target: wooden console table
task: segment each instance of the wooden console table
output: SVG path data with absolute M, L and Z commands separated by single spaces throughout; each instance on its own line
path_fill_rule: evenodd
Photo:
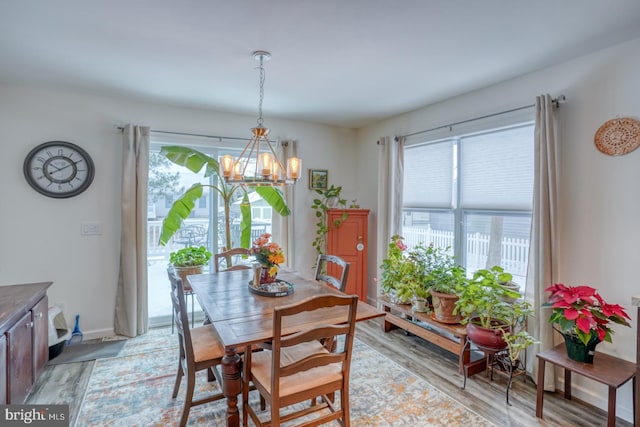
M 634 393 L 634 404 L 636 408 L 640 408 L 640 380 L 637 378 L 640 378 L 640 295 L 632 297 L 632 305 L 637 307 L 637 316 L 636 320 L 637 324 L 636 333 L 637 333 L 636 344 L 636 377 Z M 640 410 L 636 410 L 634 417 L 634 426 L 640 427 Z
M 566 399 L 571 400 L 571 376 L 573 372 L 608 386 L 608 427 L 615 427 L 616 421 L 616 392 L 619 387 L 632 379 L 634 390 L 636 385 L 636 364 L 597 351 L 592 364 L 578 362 L 568 358 L 566 351 L 565 344 L 561 344 L 555 347 L 537 354 L 539 361 L 536 408 L 536 416 L 542 419 L 543 409 L 545 362 L 550 362 L 564 369 L 564 395 Z M 633 406 L 634 418 L 637 410 L 634 398 Z
M 386 312 L 383 326 L 384 332 L 388 332 L 397 327 L 405 330 L 436 345 L 457 355 L 458 357 L 458 372 L 463 374 L 465 364 L 469 363 L 470 359 L 470 347 L 465 345 L 467 340 L 466 326 L 458 324 L 445 324 L 432 319 L 430 314 L 413 312 L 410 305 L 404 304 L 393 304 L 388 297 L 383 295 L 378 298 L 378 306 Z M 414 321 L 419 321 L 425 324 L 425 326 L 419 325 Z

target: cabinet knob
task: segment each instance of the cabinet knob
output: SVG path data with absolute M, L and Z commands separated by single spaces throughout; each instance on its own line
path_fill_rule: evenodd
M 39 313 L 36 313 L 35 317 L 38 318 L 39 318 L 43 317 L 43 313 L 41 312 L 37 312 Z
M 29 322 L 25 324 L 25 327 L 29 329 L 29 328 L 33 328 L 34 324 L 33 322 Z

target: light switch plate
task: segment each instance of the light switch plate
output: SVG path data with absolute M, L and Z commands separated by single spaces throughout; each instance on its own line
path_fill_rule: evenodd
M 101 235 L 102 233 L 102 228 L 101 223 L 97 222 L 83 222 L 81 225 L 81 235 L 86 236 L 97 235 Z

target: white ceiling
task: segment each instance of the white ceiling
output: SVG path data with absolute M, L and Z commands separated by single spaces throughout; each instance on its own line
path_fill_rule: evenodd
M 254 50 L 269 50 L 274 57 L 266 65 L 264 116 L 267 127 L 270 116 L 356 127 L 482 87 L 640 36 L 640 0 L 395 0 L 45 0 L 0 0 L 0 83 L 47 84 L 85 88 L 161 102 L 257 115 L 258 95 L 258 63 L 250 56 Z

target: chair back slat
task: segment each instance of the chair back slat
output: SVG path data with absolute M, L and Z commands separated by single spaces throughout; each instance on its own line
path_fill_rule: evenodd
M 177 333 L 180 338 L 180 349 L 186 359 L 188 364 L 193 365 L 194 359 L 194 354 L 185 299 L 185 293 L 182 280 L 177 274 L 173 268 L 168 268 L 168 275 L 171 285 L 171 297 L 174 313 L 174 320 Z
M 347 283 L 350 266 L 350 264 L 338 256 L 319 254 L 316 264 L 315 280 L 323 281 L 330 284 L 338 289 L 342 292 L 345 292 Z M 340 274 L 336 276 L 329 274 L 330 268 L 330 264 L 340 268 Z
M 315 355 L 307 357 L 301 360 L 282 367 L 280 369 L 280 376 L 285 377 L 291 375 L 317 367 L 323 366 L 335 363 L 343 363 L 346 359 L 346 355 L 343 353 L 331 353 L 324 355 Z
M 218 272 L 223 271 L 240 270 L 252 268 L 248 265 L 244 264 L 238 264 L 232 265 L 232 258 L 240 256 L 250 256 L 250 253 L 249 249 L 243 248 L 233 248 L 214 255 L 215 271 Z M 226 268 L 221 268 L 221 263 L 224 261 Z

